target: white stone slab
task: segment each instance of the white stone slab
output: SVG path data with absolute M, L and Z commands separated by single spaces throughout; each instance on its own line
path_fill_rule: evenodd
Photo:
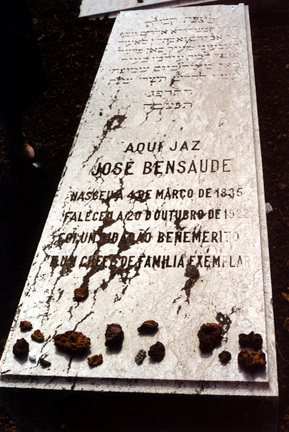
M 277 396 L 277 384 L 274 332 L 264 196 L 249 24 L 246 7 L 241 5 L 197 7 L 121 13 L 116 21 L 41 239 L 2 359 L 1 386 L 48 388 L 70 388 L 91 390 L 220 394 Z M 251 332 L 261 333 L 268 364 L 263 374 L 245 374 L 237 365 L 238 334 Z M 81 331 L 91 339 L 91 354 L 103 353 L 104 361 L 101 366 L 90 370 L 85 357 L 78 359 L 59 353 L 54 346 L 53 337 L 68 330 Z M 230 325 L 221 345 L 209 355 L 200 354 L 197 333 L 201 325 L 224 318 Z M 105 327 L 112 322 L 121 324 L 125 334 L 122 351 L 112 355 L 104 346 Z M 133 360 L 139 349 L 147 349 L 158 340 L 164 343 L 167 354 L 161 363 L 152 363 L 147 358 L 140 367 Z M 36 361 L 19 361 L 12 354 L 13 345 L 21 336 L 29 340 L 31 354 Z M 18 328 L 21 320 L 28 320 L 46 336 L 44 344 L 34 342 Z M 159 322 L 159 331 L 153 336 L 138 336 L 137 327 L 148 318 Z M 200 278 L 190 290 L 184 289 L 188 279 L 185 275 L 187 263 L 199 266 Z M 73 301 L 74 289 L 88 284 L 90 297 L 81 304 Z M 232 352 L 232 360 L 226 367 L 220 364 L 218 355 L 224 348 Z M 51 367 L 44 369 L 37 362 L 42 355 L 51 362 Z
M 82 0 L 79 17 L 100 17 L 107 16 L 111 18 L 115 17 L 120 11 L 142 9 L 148 8 L 171 7 L 188 6 L 213 2 L 215 0 L 145 0 L 141 1 L 135 0 L 106 0 L 102 1 L 96 0 Z

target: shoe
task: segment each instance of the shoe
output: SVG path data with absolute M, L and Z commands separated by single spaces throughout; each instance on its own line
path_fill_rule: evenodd
M 20 159 L 24 161 L 31 161 L 35 156 L 35 152 L 33 148 L 28 143 L 24 143 L 22 146 L 17 149 L 16 150 L 16 156 Z

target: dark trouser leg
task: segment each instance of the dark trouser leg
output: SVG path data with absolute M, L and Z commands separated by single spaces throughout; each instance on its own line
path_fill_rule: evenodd
M 22 117 L 23 115 L 22 110 L 17 109 L 13 109 L 9 107 L 9 108 L 5 110 L 4 115 L 4 121 L 8 139 L 8 143 L 11 151 L 14 152 L 22 148 L 24 143 L 24 139 L 22 129 Z
M 29 144 L 25 143 L 25 141 L 22 129 L 22 120 L 23 114 L 21 109 L 13 109 L 9 108 L 5 110 L 4 116 L 4 120 L 7 133 L 9 148 L 11 153 L 18 158 L 24 160 L 29 161 L 33 159 L 35 154 L 34 150 Z

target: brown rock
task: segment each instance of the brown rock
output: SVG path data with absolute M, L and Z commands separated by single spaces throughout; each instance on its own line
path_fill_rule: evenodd
M 220 324 L 212 323 L 207 323 L 202 325 L 198 333 L 198 337 L 200 342 L 200 350 L 205 353 L 207 352 L 211 352 L 212 350 L 218 346 L 222 339 L 222 328 Z
M 98 354 L 100 355 L 95 355 L 88 358 L 87 360 L 90 367 L 95 367 L 101 365 L 103 362 L 103 358 L 102 354 Z
M 238 358 L 238 363 L 240 367 L 250 372 L 254 372 L 259 370 L 265 368 L 266 362 L 265 354 L 262 350 L 254 351 L 248 349 L 244 349 L 239 353 Z
M 158 323 L 152 320 L 147 320 L 149 321 L 146 321 L 137 329 L 139 333 L 144 334 L 153 334 L 157 332 L 158 330 Z
M 163 344 L 162 343 L 158 341 L 158 342 L 150 347 L 148 354 L 151 358 L 152 360 L 160 362 L 161 361 L 162 361 L 165 355 L 165 348 Z
M 35 330 L 31 336 L 32 340 L 33 340 L 40 343 L 44 342 L 44 338 L 45 340 L 43 333 L 39 330 Z
M 123 342 L 124 336 L 124 334 L 122 328 L 119 324 L 112 323 L 112 324 L 107 325 L 107 327 L 105 335 L 105 346 L 106 346 L 113 349 L 117 349 L 121 348 Z
M 32 326 L 31 322 L 27 321 L 21 321 L 20 323 L 20 327 L 21 331 L 28 331 L 32 330 L 33 326 Z
M 239 336 L 239 343 L 242 348 L 248 347 L 246 348 L 251 348 L 256 351 L 260 350 L 262 347 L 262 342 L 263 344 L 262 336 L 259 334 L 255 334 L 253 331 L 248 334 L 241 333 Z
M 222 351 L 219 355 L 219 359 L 222 364 L 226 364 L 231 360 L 231 356 L 230 352 L 226 351 Z
M 40 363 L 42 367 L 49 367 L 51 366 L 51 362 L 48 361 L 43 358 L 40 358 L 39 363 Z
M 63 334 L 56 335 L 54 338 L 54 343 L 60 350 L 65 352 L 71 355 L 75 354 L 80 355 L 86 352 L 90 347 L 90 338 L 86 337 L 83 333 L 79 332 L 72 331 L 68 331 Z
M 88 286 L 84 286 L 86 287 L 81 287 L 74 290 L 74 299 L 78 302 L 84 301 L 88 296 L 89 292 L 88 290 Z
M 18 339 L 16 343 L 14 344 L 13 348 L 13 352 L 16 357 L 22 358 L 27 357 L 29 350 L 29 345 L 27 341 L 23 338 L 22 339 Z

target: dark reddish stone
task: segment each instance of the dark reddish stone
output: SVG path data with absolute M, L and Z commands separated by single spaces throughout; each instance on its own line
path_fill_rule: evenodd
M 32 330 L 33 326 L 32 326 L 31 322 L 27 321 L 21 321 L 20 323 L 20 327 L 21 331 L 28 331 Z
M 85 287 L 81 287 L 74 290 L 74 299 L 78 302 L 84 301 L 88 296 L 89 293 L 88 288 L 86 285 Z
M 231 356 L 230 352 L 226 351 L 222 351 L 219 355 L 219 359 L 222 364 L 226 364 L 231 360 Z
M 239 343 L 242 348 L 248 347 L 246 348 L 251 348 L 256 351 L 260 350 L 262 347 L 262 342 L 263 344 L 262 336 L 259 334 L 255 334 L 253 331 L 248 334 L 241 333 L 239 336 Z
M 152 320 L 147 320 L 149 321 L 146 321 L 137 329 L 139 333 L 144 334 L 152 334 L 157 332 L 158 330 L 158 323 Z
M 60 350 L 65 352 L 71 355 L 75 354 L 80 355 L 86 352 L 90 347 L 90 338 L 86 337 L 83 333 L 79 332 L 72 331 L 68 331 L 63 334 L 56 335 L 54 338 L 54 343 Z
M 107 325 L 107 327 L 105 335 L 105 346 L 115 349 L 121 348 L 124 338 L 124 334 L 122 328 L 119 324 L 112 323 L 112 324 Z
M 22 358 L 27 357 L 29 350 L 29 345 L 27 341 L 23 338 L 22 339 L 18 339 L 16 343 L 14 344 L 13 348 L 13 352 L 16 357 Z
M 48 361 L 43 358 L 40 358 L 39 363 L 40 363 L 42 367 L 49 367 L 51 366 L 51 362 Z
M 265 368 L 266 364 L 266 361 L 265 354 L 262 350 L 254 351 L 248 349 L 244 349 L 239 353 L 238 358 L 238 363 L 240 367 L 250 372 L 254 372 Z
M 103 362 L 103 358 L 102 354 L 98 354 L 100 355 L 96 355 L 89 357 L 88 360 L 87 358 L 88 364 L 90 367 L 95 367 L 101 365 Z
M 157 342 L 149 348 L 148 354 L 151 358 L 152 360 L 157 361 L 162 361 L 165 355 L 165 349 L 164 345 L 160 342 L 159 341 Z
M 207 323 L 202 325 L 198 333 L 198 337 L 200 342 L 200 350 L 205 353 L 206 352 L 210 352 L 215 348 L 218 346 L 222 339 L 222 328 L 220 324 L 212 323 Z
M 45 340 L 43 333 L 39 330 L 35 330 L 31 336 L 32 340 L 40 343 L 44 342 L 44 338 Z

